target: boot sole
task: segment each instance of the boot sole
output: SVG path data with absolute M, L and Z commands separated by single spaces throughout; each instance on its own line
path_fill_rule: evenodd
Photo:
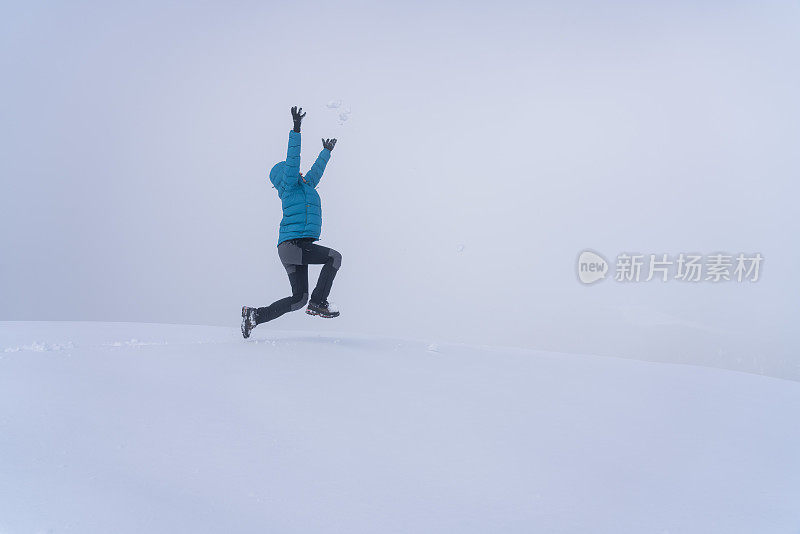
M 338 317 L 339 314 L 327 314 L 315 311 L 310 309 L 306 309 L 306 312 L 308 315 L 321 317 L 324 318 L 333 318 Z
M 250 332 L 246 330 L 246 313 L 245 308 L 247 307 L 243 305 L 241 314 L 242 316 L 241 331 L 244 339 L 245 339 L 249 338 Z

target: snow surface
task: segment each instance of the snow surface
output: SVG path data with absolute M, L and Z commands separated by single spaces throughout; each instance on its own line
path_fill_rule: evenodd
M 800 427 L 800 383 L 708 368 L 600 357 L 349 335 L 277 332 L 262 326 L 245 342 L 235 328 L 123 323 L 54 323 L 0 322 L 0 532 L 160 533 L 191 532 L 348 532 L 747 533 L 797 532 L 800 528 Z

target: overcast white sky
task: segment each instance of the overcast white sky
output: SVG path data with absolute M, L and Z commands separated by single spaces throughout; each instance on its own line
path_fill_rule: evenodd
M 240 305 L 265 305 L 290 292 L 275 250 L 280 203 L 267 181 L 268 168 L 284 156 L 292 104 L 305 107 L 302 169 L 307 169 L 321 148 L 320 136 L 340 138 L 320 187 L 324 211 L 323 242 L 345 256 L 331 296 L 343 309 L 343 317 L 326 324 L 296 313 L 259 329 L 329 329 L 708 363 L 797 375 L 798 218 L 796 214 L 800 115 L 800 6 L 795 2 L 550 2 L 246 3 L 19 3 L 3 9 L 0 165 L 0 319 L 96 320 L 237 324 Z M 760 252 L 766 259 L 757 284 L 622 284 L 609 280 L 587 288 L 576 282 L 574 259 L 586 247 L 614 259 L 618 253 Z M 352 113 L 343 125 L 325 103 L 340 98 Z

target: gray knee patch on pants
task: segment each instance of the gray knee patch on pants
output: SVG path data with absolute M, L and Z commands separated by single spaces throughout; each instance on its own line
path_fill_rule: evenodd
M 293 301 L 290 307 L 291 312 L 292 311 L 296 311 L 305 306 L 308 301 L 308 293 L 304 293 L 300 299 L 300 300 Z
M 333 258 L 333 261 L 332 265 L 334 269 L 339 269 L 342 260 L 342 256 L 338 251 L 332 250 L 329 253 L 329 257 Z

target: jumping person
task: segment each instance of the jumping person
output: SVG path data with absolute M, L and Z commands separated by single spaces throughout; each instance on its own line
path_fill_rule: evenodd
M 340 313 L 327 300 L 335 276 L 341 264 L 341 254 L 334 250 L 314 243 L 320 237 L 322 221 L 321 200 L 316 188 L 321 178 L 337 139 L 322 139 L 323 148 L 310 170 L 304 175 L 300 173 L 301 123 L 306 114 L 296 107 L 291 107 L 294 126 L 289 135 L 287 159 L 272 166 L 269 177 L 281 200 L 283 213 L 278 240 L 278 255 L 288 275 L 293 295 L 276 301 L 267 307 L 254 308 L 243 306 L 241 329 L 244 338 L 248 338 L 252 329 L 257 325 L 274 319 L 290 311 L 296 311 L 308 303 L 306 314 L 328 318 L 337 317 Z M 323 264 L 317 284 L 309 299 L 308 288 L 308 264 Z

